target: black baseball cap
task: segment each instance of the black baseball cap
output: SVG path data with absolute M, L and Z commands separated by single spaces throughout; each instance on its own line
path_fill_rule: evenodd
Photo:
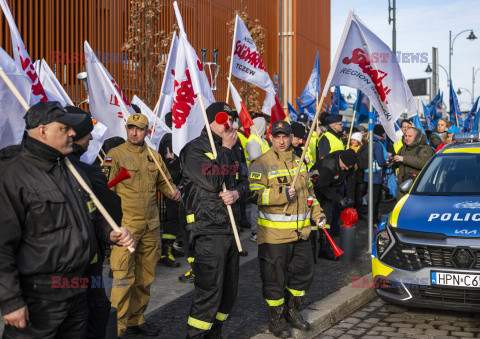
M 287 121 L 281 120 L 277 120 L 279 121 L 275 121 L 272 125 L 271 131 L 271 135 L 274 135 L 279 133 L 283 133 L 287 135 L 287 136 L 292 134 L 292 129 L 290 125 Z
M 27 130 L 35 128 L 41 125 L 45 125 L 54 122 L 59 122 L 68 125 L 72 126 L 80 124 L 84 120 L 85 116 L 84 115 L 68 113 L 66 109 L 62 107 L 60 103 L 56 101 L 50 102 L 40 102 L 30 107 L 26 113 L 24 117 L 26 125 Z

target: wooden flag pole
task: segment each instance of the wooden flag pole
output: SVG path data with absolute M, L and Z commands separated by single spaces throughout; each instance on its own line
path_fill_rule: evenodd
M 217 151 L 213 139 L 213 137 L 207 117 L 202 94 L 198 94 L 198 97 L 206 127 L 207 132 L 214 157 L 217 158 Z M 227 209 L 230 219 L 237 247 L 239 252 L 243 251 L 239 237 L 233 212 L 231 205 L 226 205 Z M 227 191 L 225 183 L 223 183 L 222 186 L 223 192 Z
M 352 120 L 350 129 L 348 137 L 347 145 L 347 149 L 351 148 L 350 147 L 350 141 L 353 129 L 354 122 L 356 113 L 356 112 L 354 109 Z
M 152 130 L 152 137 L 155 131 L 157 118 L 158 116 L 159 107 L 158 106 L 160 105 L 162 97 L 163 97 L 163 92 L 160 92 L 160 95 L 156 105 L 155 110 L 156 111 L 153 123 Z
M 102 158 L 98 153 L 97 156 L 100 161 L 100 166 L 103 166 L 103 159 Z
M 323 95 L 320 100 L 320 103 L 318 107 L 317 105 L 316 113 L 313 121 L 306 141 L 305 144 L 299 164 L 292 183 L 290 187 L 295 187 L 296 182 L 298 178 L 301 168 L 302 165 L 305 158 L 308 147 L 309 144 L 319 116 L 320 110 L 321 107 L 325 98 Z M 289 205 L 289 201 L 285 206 L 283 210 L 283 213 L 285 213 Z
M 146 145 L 146 147 L 156 166 L 159 170 L 162 177 L 167 184 L 169 188 L 172 193 L 174 192 L 174 190 L 167 177 L 163 170 L 162 170 L 160 165 L 159 163 L 153 154 L 153 153 L 148 145 Z
M 64 159 L 66 165 L 73 175 L 83 188 L 89 195 L 92 200 L 103 216 L 107 221 L 114 231 L 121 232 L 118 226 L 98 199 L 84 180 L 66 156 Z M 5 82 L 9 88 L 26 111 L 30 108 L 29 106 L 21 95 L 10 80 L 3 70 L 0 69 L 0 76 Z M 130 252 L 134 251 L 133 245 L 127 248 Z

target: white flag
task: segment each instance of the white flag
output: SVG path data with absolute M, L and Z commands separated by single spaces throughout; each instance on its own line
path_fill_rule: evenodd
M 231 60 L 231 73 L 235 76 L 259 87 L 268 92 L 275 93 L 274 85 L 266 69 L 255 44 L 247 28 L 239 16 L 236 15 L 234 38 L 234 45 L 233 54 Z M 271 114 L 268 110 L 265 114 Z
M 22 139 L 25 128 L 25 122 L 23 118 L 26 112 L 24 108 L 17 99 L 4 81 L 0 78 L 0 149 L 12 145 L 20 144 Z M 4 50 L 0 46 L 0 69 L 4 71 L 17 90 L 28 104 L 32 93 L 32 81 L 26 76 L 24 72 Z
M 0 5 L 9 25 L 12 41 L 12 47 L 15 61 L 20 68 L 24 71 L 31 81 L 33 85 L 31 87 L 32 94 L 30 97 L 30 105 L 33 105 L 41 101 L 44 102 L 48 101 L 47 95 L 43 88 L 39 78 L 36 72 L 30 57 L 26 49 L 8 5 L 5 0 L 0 0 Z
M 140 109 L 142 114 L 143 114 L 148 118 L 149 124 L 148 134 L 152 142 L 155 146 L 155 150 L 158 150 L 159 144 L 161 140 L 161 132 L 163 127 L 160 123 L 159 116 L 155 120 L 155 115 L 153 111 L 140 99 L 135 94 L 131 102 L 131 103 L 137 105 Z M 156 126 L 153 128 L 154 120 Z
M 180 29 L 180 38 L 174 70 L 175 80 L 172 114 L 172 145 L 174 153 L 178 156 L 183 147 L 190 141 L 199 136 L 205 124 L 198 96 L 201 93 L 206 110 L 209 105 L 215 102 L 215 100 L 201 62 L 198 58 L 193 48 L 189 43 L 183 28 L 183 22 L 176 1 L 174 5 L 175 12 Z
M 86 163 L 91 164 L 95 161 L 106 138 L 107 132 L 107 127 L 98 121 L 92 117 L 94 128 L 91 133 L 93 138 L 90 142 L 87 150 L 80 158 L 81 161 Z
M 172 40 L 168 57 L 165 69 L 165 72 L 161 88 L 161 92 L 170 96 L 173 96 L 174 92 L 174 84 L 175 78 L 174 69 L 177 57 L 177 52 L 179 43 L 179 39 L 178 39 L 176 34 L 174 34 Z M 157 106 L 159 104 L 157 101 Z
M 172 112 L 173 101 L 173 97 L 167 94 L 163 94 L 154 109 L 154 115 L 158 115 L 157 122 L 157 129 L 159 125 L 161 127 L 157 130 L 156 128 L 154 132 L 159 134 L 159 140 L 161 141 L 165 134 L 172 133 L 172 129 L 166 125 L 165 121 L 165 117 L 167 113 Z
M 97 58 L 87 41 L 84 42 L 84 49 L 86 60 L 87 77 L 89 92 L 89 105 L 92 116 L 106 126 L 108 129 L 106 137 L 108 138 L 118 136 L 126 139 L 126 135 L 125 124 L 128 118 L 124 111 L 126 108 L 129 115 L 135 114 L 129 102 L 115 81 L 103 65 Z
M 54 74 L 53 72 L 45 60 L 45 59 L 35 61 L 34 67 L 40 79 L 40 81 L 50 100 L 60 101 L 61 105 L 65 107 L 67 105 L 74 106 L 74 104 L 69 96 Z
M 406 108 L 409 116 L 415 116 L 417 112 L 411 91 L 404 78 L 395 55 L 386 44 L 365 26 L 352 10 L 349 15 L 339 46 L 323 91 L 323 96 L 326 97 L 328 90 L 334 86 L 347 86 L 358 89 L 367 95 L 379 115 L 382 124 L 388 136 L 394 141 L 398 140 L 395 131 L 394 124 Z

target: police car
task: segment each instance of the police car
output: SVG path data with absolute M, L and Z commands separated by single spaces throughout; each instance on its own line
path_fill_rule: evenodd
M 415 306 L 470 311 L 480 311 L 480 142 L 468 142 L 460 140 L 446 146 L 433 157 L 415 180 L 403 183 L 401 189 L 408 193 L 398 202 L 390 215 L 381 222 L 375 235 L 372 253 L 372 271 L 377 295 L 386 301 Z

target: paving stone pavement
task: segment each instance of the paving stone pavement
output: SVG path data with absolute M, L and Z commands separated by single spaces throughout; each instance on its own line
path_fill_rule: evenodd
M 237 300 L 229 318 L 224 325 L 223 338 L 248 338 L 253 335 L 266 330 L 268 326 L 267 307 L 261 293 L 261 283 L 258 260 L 254 259 L 240 266 L 240 276 Z M 315 267 L 315 275 L 313 283 L 304 300 L 305 307 L 314 302 L 352 282 L 352 276 L 362 276 L 371 271 L 370 257 L 367 251 L 367 234 L 365 222 L 360 222 L 357 231 L 357 243 L 361 254 L 355 262 L 351 263 L 336 261 L 319 260 Z M 147 317 L 146 321 L 161 330 L 159 338 L 186 338 L 186 322 L 194 293 L 193 291 L 182 296 L 152 312 Z M 142 338 L 142 336 L 128 336 L 128 338 Z
M 412 308 L 407 308 L 387 303 L 376 297 L 376 299 L 351 315 L 339 323 L 321 334 L 317 339 L 330 339 L 334 338 L 343 339 L 359 338 L 366 339 L 411 338 L 421 339 L 426 338 L 480 338 L 480 314 L 439 310 Z

